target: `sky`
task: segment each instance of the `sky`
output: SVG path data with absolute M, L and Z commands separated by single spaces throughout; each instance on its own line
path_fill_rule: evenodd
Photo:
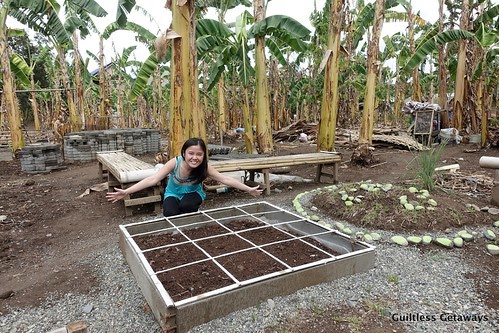
M 136 5 L 145 9 L 152 17 L 148 18 L 141 12 L 134 10 L 130 13 L 129 21 L 140 24 L 155 34 L 167 29 L 170 25 L 171 21 L 171 12 L 164 7 L 166 0 L 137 0 Z M 310 15 L 314 9 L 314 2 L 319 10 L 323 7 L 326 0 L 271 0 L 268 5 L 267 12 L 267 16 L 279 14 L 289 16 L 295 19 L 312 30 L 309 20 Z M 109 39 L 104 41 L 105 62 L 107 63 L 113 60 L 117 55 L 121 54 L 123 49 L 132 45 L 138 45 L 136 50 L 131 57 L 143 62 L 149 54 L 147 48 L 139 43 L 135 43 L 133 34 L 125 31 L 119 31 L 113 33 Z M 420 11 L 420 15 L 425 19 L 431 22 L 435 22 L 438 18 L 438 0 L 433 0 L 425 1 L 413 0 L 412 4 L 415 12 Z M 95 18 L 94 21 L 101 33 L 106 26 L 114 21 L 116 17 L 116 12 L 117 0 L 96 0 L 108 13 L 107 18 Z M 99 46 L 99 40 L 95 37 L 88 37 L 78 43 L 83 59 L 89 58 L 86 53 L 87 50 L 96 55 L 98 54 Z M 396 23 L 384 23 L 383 30 L 385 34 L 391 34 L 406 28 L 406 24 Z M 227 22 L 233 21 L 242 11 L 244 7 L 241 6 L 229 11 L 227 15 Z M 91 72 L 99 66 L 91 60 L 88 68 Z M 208 14 L 210 18 L 217 19 L 215 12 L 210 10 Z M 252 8 L 246 9 L 252 13 Z

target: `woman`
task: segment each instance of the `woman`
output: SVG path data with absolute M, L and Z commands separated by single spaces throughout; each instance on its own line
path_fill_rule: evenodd
M 106 195 L 107 200 L 113 203 L 122 199 L 129 195 L 154 185 L 158 183 L 168 176 L 168 182 L 165 191 L 163 203 L 163 216 L 170 216 L 197 211 L 202 203 L 206 196 L 204 192 L 202 183 L 207 177 L 224 184 L 247 192 L 255 197 L 260 196 L 262 191 L 258 186 L 254 187 L 250 187 L 230 177 L 223 175 L 212 167 L 208 165 L 206 145 L 202 139 L 196 138 L 191 138 L 184 143 L 181 150 L 181 156 L 171 159 L 157 172 L 126 189 L 115 188 L 116 192 L 108 192 Z

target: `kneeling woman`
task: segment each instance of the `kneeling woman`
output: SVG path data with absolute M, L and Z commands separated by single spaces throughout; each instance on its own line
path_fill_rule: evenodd
M 260 196 L 262 191 L 258 186 L 254 187 L 250 187 L 230 177 L 223 175 L 212 167 L 208 165 L 207 158 L 207 151 L 206 146 L 203 140 L 198 138 L 191 138 L 184 143 L 181 149 L 181 155 L 171 159 L 156 173 L 142 180 L 136 184 L 124 190 L 119 188 L 115 188 L 116 192 L 108 192 L 106 195 L 107 200 L 113 203 L 122 199 L 131 194 L 155 185 L 164 179 L 168 176 L 168 181 L 164 195 L 163 208 L 163 216 L 170 216 L 197 211 L 206 197 L 204 192 L 202 183 L 207 177 L 231 187 L 245 191 L 255 197 Z

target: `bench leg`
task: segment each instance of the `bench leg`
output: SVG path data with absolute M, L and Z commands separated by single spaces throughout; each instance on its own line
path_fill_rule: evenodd
M 117 187 L 124 188 L 122 184 L 110 173 L 108 173 L 108 191 L 110 192 L 114 192 L 114 187 Z
M 109 171 L 107 167 L 100 162 L 99 163 L 99 177 L 103 178 L 104 179 L 108 177 L 109 173 Z
M 158 195 L 162 196 L 163 192 L 162 190 L 162 186 L 161 182 L 154 186 L 153 195 Z M 160 201 L 161 202 L 156 202 L 154 205 L 154 212 L 157 214 L 162 213 L 162 202 Z
M 338 183 L 339 164 L 338 162 L 337 162 L 333 164 L 333 183 L 336 184 Z
M 133 207 L 131 206 L 126 205 L 126 202 L 132 198 L 130 197 L 132 196 L 128 195 L 123 198 L 123 199 L 125 210 L 125 216 L 132 216 L 133 214 Z M 125 188 L 130 187 L 124 184 L 122 186 L 123 189 L 127 189 Z
M 100 178 L 104 178 L 103 173 L 103 166 L 101 162 L 98 163 L 99 169 L 99 176 Z
M 323 171 L 324 164 L 318 164 L 317 167 L 316 175 L 315 180 L 316 182 L 320 183 L 320 179 L 322 175 L 328 176 L 333 178 L 333 183 L 336 184 L 338 183 L 338 176 L 339 168 L 339 164 L 340 163 L 337 162 L 333 163 L 333 173 L 331 174 L 324 172 Z
M 322 170 L 323 164 L 319 164 L 317 165 L 315 181 L 316 182 L 320 183 L 320 179 L 322 174 Z
M 266 187 L 266 194 L 269 195 L 270 195 L 271 191 L 270 190 L 270 184 L 269 169 L 263 169 L 262 171 L 264 175 L 264 183 Z

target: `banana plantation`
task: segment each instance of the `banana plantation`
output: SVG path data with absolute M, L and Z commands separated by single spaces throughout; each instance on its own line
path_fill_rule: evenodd
M 161 32 L 151 31 L 127 19 L 129 13 L 137 9 L 146 16 L 150 15 L 134 0 L 119 0 L 115 13 L 108 13 L 94 0 L 0 0 L 1 103 L 0 128 L 10 132 L 13 153 L 26 146 L 22 131 L 28 126 L 37 130 L 55 131 L 60 138 L 73 131 L 115 128 L 157 128 L 167 134 L 170 156 L 178 155 L 182 144 L 189 137 L 220 137 L 236 128 L 244 128 L 245 145 L 247 152 L 273 153 L 273 133 L 298 119 L 318 123 L 317 150 L 335 151 L 335 134 L 338 127 L 359 129 L 359 145 L 369 146 L 372 142 L 373 128 L 378 125 L 404 127 L 409 125 L 401 109 L 408 100 L 437 103 L 442 110 L 442 128 L 452 127 L 463 133 L 480 135 L 482 147 L 487 144 L 489 124 L 496 122 L 499 72 L 498 52 L 499 6 L 495 0 L 438 0 L 439 18 L 436 22 L 428 22 L 412 9 L 411 0 L 326 0 L 324 8 L 315 8 L 310 18 L 311 31 L 301 22 L 285 15 L 266 15 L 268 0 L 167 0 L 165 6 L 172 12 L 172 24 Z M 143 62 L 131 59 L 136 47 L 131 46 L 112 56 L 103 46 L 104 41 L 120 30 L 133 31 L 137 41 L 148 47 L 149 55 Z M 98 36 L 99 46 L 96 53 L 81 54 L 78 43 L 91 36 Z M 383 25 L 389 22 L 401 22 L 407 28 L 382 37 Z M 99 32 L 94 20 L 106 16 L 113 16 L 115 21 Z M 24 25 L 24 31 L 8 26 L 12 19 Z M 207 18 L 207 8 L 215 8 L 218 19 Z M 238 13 L 235 22 L 227 22 L 226 17 L 229 11 Z M 89 58 L 98 63 L 98 68 L 89 68 Z

